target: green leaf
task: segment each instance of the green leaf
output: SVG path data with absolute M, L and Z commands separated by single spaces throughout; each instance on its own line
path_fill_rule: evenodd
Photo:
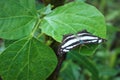
M 86 68 L 92 73 L 92 77 L 93 79 L 91 80 L 99 80 L 99 74 L 97 69 L 90 59 L 87 58 L 87 57 L 75 52 L 74 50 L 74 52 L 70 52 L 70 55 L 73 60 L 77 62 L 76 63 L 84 67 L 85 68 Z
M 14 43 L 14 42 L 18 40 L 4 40 L 4 44 L 6 48 L 10 45 Z
M 48 4 L 50 5 L 46 5 L 48 6 L 42 8 L 39 10 L 38 11 L 39 14 L 41 14 L 41 16 L 46 15 L 52 12 L 52 5 Z
M 80 79 L 79 79 L 81 74 L 80 73 L 80 67 L 74 63 L 70 60 L 66 60 L 63 64 L 63 66 L 61 70 L 60 71 L 60 78 L 62 78 L 62 80 L 82 80 Z
M 98 44 L 89 44 L 85 45 L 81 45 L 78 49 L 77 47 L 76 51 L 83 55 L 89 55 L 87 56 L 93 55 L 98 47 L 99 47 Z
M 47 34 L 48 35 L 53 37 L 56 41 L 61 42 L 63 37 L 63 35 L 71 33 L 76 33 L 85 29 L 89 32 L 93 34 L 94 35 L 104 38 L 106 37 L 106 30 L 104 16 L 94 7 L 85 3 L 79 1 L 77 2 L 72 2 L 65 5 L 57 8 L 52 11 L 49 15 L 45 16 L 43 20 L 40 28 L 42 29 L 42 32 Z
M 0 37 L 6 39 L 18 39 L 27 35 L 30 34 L 30 33 L 32 30 L 35 24 L 36 20 L 36 15 L 35 4 L 35 0 L 0 0 L 0 5 L 3 7 L 0 7 Z
M 2 76 L 3 80 L 45 80 L 52 72 L 55 68 L 57 63 L 57 60 L 55 55 L 52 49 L 42 43 L 36 39 L 34 38 L 30 39 L 27 38 L 17 41 L 11 45 L 1 54 L 0 55 L 0 75 Z

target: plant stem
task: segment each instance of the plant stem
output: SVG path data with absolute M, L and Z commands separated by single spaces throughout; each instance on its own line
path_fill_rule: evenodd
M 41 19 L 37 19 L 39 20 L 37 21 L 33 30 L 31 34 L 32 36 L 33 37 L 36 30 L 38 29 L 41 22 Z
M 44 33 L 40 33 L 37 37 L 38 38 L 40 38 L 43 34 Z

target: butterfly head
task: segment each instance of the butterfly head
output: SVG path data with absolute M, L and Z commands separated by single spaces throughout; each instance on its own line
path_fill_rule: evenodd
M 80 44 L 84 43 L 84 41 L 82 40 L 80 40 Z
M 102 43 L 107 41 L 107 40 L 100 38 L 98 39 L 98 43 Z

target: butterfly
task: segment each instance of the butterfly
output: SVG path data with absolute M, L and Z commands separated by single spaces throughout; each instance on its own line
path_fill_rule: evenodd
M 106 40 L 97 36 L 93 35 L 89 32 L 86 30 L 82 30 L 84 31 L 81 31 L 76 34 L 68 34 L 63 36 L 63 39 L 61 45 L 60 45 L 58 50 L 58 54 L 63 54 L 68 52 L 72 49 L 80 45 L 85 44 L 90 44 L 94 43 L 98 44 L 106 41 Z

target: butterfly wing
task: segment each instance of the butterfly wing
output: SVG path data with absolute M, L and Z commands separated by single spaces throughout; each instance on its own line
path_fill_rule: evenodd
M 105 40 L 101 38 L 94 35 L 93 35 L 85 30 L 82 31 L 77 33 L 76 35 L 74 34 L 65 35 L 63 38 L 62 43 L 59 48 L 58 51 L 59 54 L 64 54 L 62 53 L 70 52 L 68 51 L 79 45 L 84 44 L 96 43 L 100 43 L 105 41 Z
M 68 52 L 70 52 L 68 51 L 75 47 L 79 45 L 79 41 L 76 37 L 76 35 L 72 35 L 70 36 L 64 37 L 63 41 L 60 46 L 58 50 L 58 53 L 61 54 Z

